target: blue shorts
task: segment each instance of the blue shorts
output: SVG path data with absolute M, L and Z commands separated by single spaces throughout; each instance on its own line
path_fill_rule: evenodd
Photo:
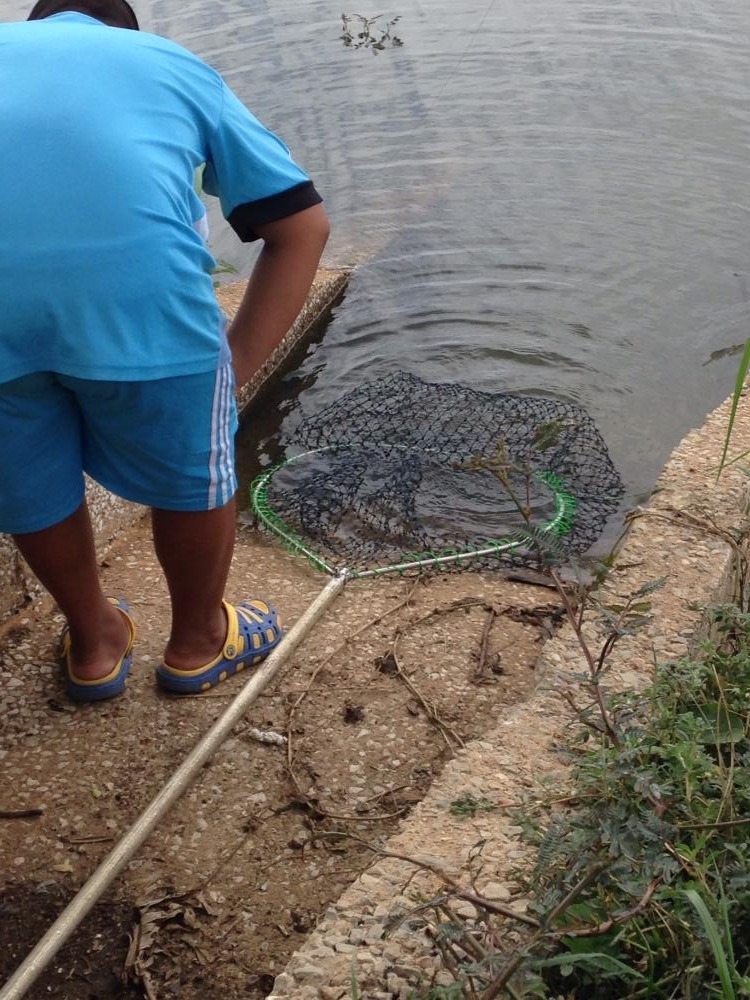
M 38 531 L 58 523 L 76 511 L 85 497 L 84 472 L 119 497 L 160 509 L 183 511 L 204 511 L 224 506 L 234 496 L 237 486 L 234 464 L 234 436 L 237 426 L 233 369 L 225 354 L 215 372 L 139 382 L 89 381 L 47 372 L 35 373 L 0 385 L 0 532 L 18 534 Z

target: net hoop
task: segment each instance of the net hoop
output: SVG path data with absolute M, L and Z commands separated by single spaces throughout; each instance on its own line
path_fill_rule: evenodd
M 404 553 L 404 560 L 383 566 L 360 570 L 350 567 L 336 567 L 331 565 L 310 547 L 300 534 L 275 512 L 268 497 L 270 483 L 276 473 L 311 456 L 361 447 L 357 445 L 335 444 L 308 450 L 281 462 L 255 478 L 250 487 L 251 508 L 259 523 L 280 540 L 291 553 L 305 557 L 314 568 L 333 576 L 344 574 L 350 578 L 367 578 L 389 573 L 402 573 L 412 570 L 422 570 L 433 566 L 448 565 L 515 551 L 528 543 L 528 537 L 511 537 L 489 540 L 478 548 L 457 550 L 448 548 L 431 551 Z M 561 537 L 569 532 L 579 504 L 559 476 L 550 471 L 535 471 L 532 476 L 547 486 L 553 496 L 555 508 L 554 515 L 542 524 L 533 526 L 536 532 Z M 411 450 L 400 445 L 387 445 L 388 450 Z

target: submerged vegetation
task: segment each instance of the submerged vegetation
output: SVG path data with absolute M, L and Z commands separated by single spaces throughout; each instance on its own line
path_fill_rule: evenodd
M 355 49 L 368 48 L 375 54 L 389 47 L 403 47 L 403 40 L 392 31 L 400 20 L 400 15 L 383 21 L 385 16 L 381 14 L 369 17 L 363 15 L 342 13 L 342 33 L 341 38 L 345 47 Z

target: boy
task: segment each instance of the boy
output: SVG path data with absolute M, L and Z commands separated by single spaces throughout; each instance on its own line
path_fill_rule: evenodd
M 202 691 L 265 656 L 282 638 L 277 611 L 258 599 L 231 607 L 223 598 L 235 534 L 233 434 L 236 428 L 234 385 L 247 382 L 286 333 L 307 297 L 329 230 L 320 197 L 283 145 L 246 110 L 215 71 L 178 45 L 139 31 L 136 16 L 126 0 L 39 0 L 26 22 L 0 25 L 0 189 L 2 200 L 0 262 L 0 532 L 7 532 L 66 617 L 64 660 L 69 696 L 90 702 L 121 694 L 131 663 L 135 632 L 126 603 L 109 601 L 101 591 L 83 480 L 84 470 L 118 496 L 151 506 L 155 549 L 168 583 L 172 609 L 172 629 L 156 679 L 167 691 Z M 226 331 L 212 290 L 213 260 L 193 222 L 203 212 L 193 189 L 194 170 L 205 161 L 204 191 L 219 196 L 223 213 L 243 241 L 264 240 L 239 313 Z

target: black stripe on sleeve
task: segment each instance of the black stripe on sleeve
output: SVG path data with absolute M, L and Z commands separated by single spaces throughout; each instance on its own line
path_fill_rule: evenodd
M 254 227 L 275 222 L 321 203 L 323 200 L 311 181 L 307 180 L 287 190 L 265 198 L 239 205 L 229 214 L 227 220 L 242 242 L 251 242 L 259 238 Z

